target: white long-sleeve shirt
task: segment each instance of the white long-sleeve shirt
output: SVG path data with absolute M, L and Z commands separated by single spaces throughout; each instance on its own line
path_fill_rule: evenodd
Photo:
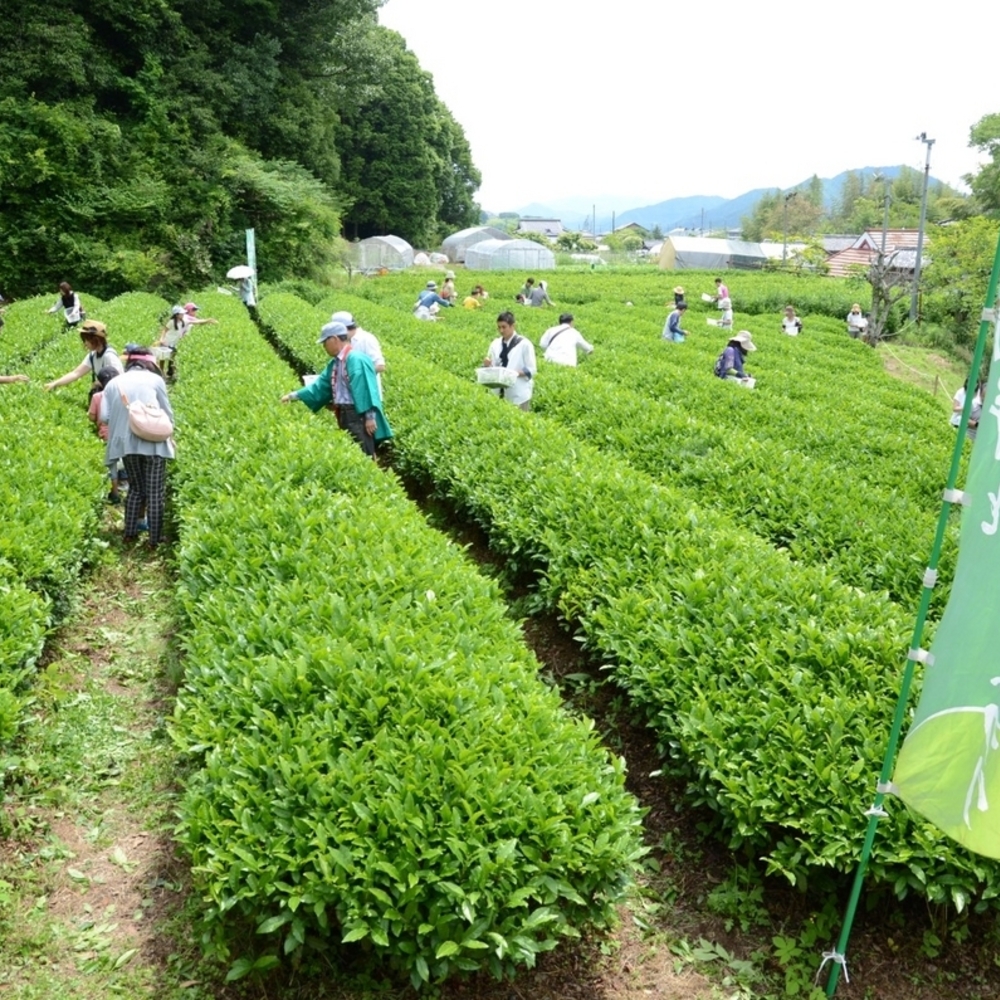
M 56 302 L 47 312 L 54 313 L 62 309 L 66 323 L 72 325 L 80 322 L 82 311 L 82 305 L 78 294 L 74 292 L 72 295 L 72 301 L 70 305 L 65 305 L 62 294 Z
M 506 367 L 517 371 L 530 373 L 530 377 L 519 374 L 515 384 L 502 390 L 498 389 L 491 390 L 498 395 L 502 394 L 505 399 L 517 405 L 527 402 L 531 399 L 533 388 L 533 380 L 538 371 L 533 344 L 528 339 L 518 335 L 520 339 L 509 351 Z M 490 345 L 488 356 L 493 367 L 501 367 L 500 355 L 503 344 L 502 337 L 497 337 Z
M 539 345 L 544 351 L 545 360 L 558 364 L 569 366 L 577 366 L 577 348 L 581 349 L 587 354 L 592 353 L 593 348 L 571 324 L 561 324 L 545 331 L 540 340 Z
M 352 348 L 368 356 L 372 361 L 376 369 L 376 378 L 380 395 L 383 393 L 381 375 L 378 370 L 379 366 L 385 367 L 385 359 L 379 342 L 376 336 L 368 331 L 358 327 L 351 339 Z

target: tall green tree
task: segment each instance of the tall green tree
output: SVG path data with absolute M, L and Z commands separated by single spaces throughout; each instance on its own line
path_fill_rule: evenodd
M 349 78 L 341 82 L 345 92 L 357 98 L 342 108 L 338 147 L 342 165 L 342 189 L 350 204 L 344 221 L 347 235 L 360 238 L 392 232 L 419 246 L 434 246 L 447 231 L 477 224 L 480 210 L 472 199 L 481 179 L 474 165 L 464 132 L 435 94 L 432 81 L 397 33 L 372 24 L 366 38 L 358 42 L 371 54 L 370 60 L 354 60 Z
M 885 218 L 885 194 L 889 194 L 889 229 L 916 229 L 919 223 L 923 184 L 923 172 L 902 165 L 894 178 L 867 178 L 862 174 L 849 173 L 836 208 L 823 227 L 830 232 L 856 233 L 881 229 Z M 927 220 L 932 223 L 967 217 L 972 208 L 968 198 L 941 182 L 933 182 L 928 189 Z
M 815 172 L 805 187 L 804 194 L 811 204 L 821 209 L 823 208 L 823 200 L 824 196 L 823 183 Z
M 816 231 L 822 216 L 822 206 L 809 197 L 809 191 L 782 192 L 778 190 L 764 194 L 758 201 L 749 215 L 742 220 L 742 238 L 757 242 L 763 240 L 783 240 L 785 236 L 799 238 L 810 235 Z
M 5 4 L 4 43 L 0 48 L 0 285 L 14 294 L 27 294 L 69 277 L 77 286 L 106 296 L 134 286 L 167 290 L 204 283 L 242 257 L 243 229 L 256 228 L 262 278 L 327 269 L 336 244 L 345 188 L 359 209 L 369 203 L 380 227 L 430 239 L 441 228 L 471 224 L 479 216 L 472 199 L 479 181 L 463 131 L 434 93 L 432 83 L 398 37 L 391 45 L 374 20 L 378 0 L 26 0 Z M 350 149 L 352 173 L 342 181 L 339 150 Z M 392 120 L 390 107 L 398 101 L 404 117 Z M 373 138 L 380 128 L 401 141 Z
M 855 206 L 858 200 L 864 197 L 866 184 L 864 174 L 853 171 L 847 171 L 837 202 L 835 213 L 843 218 L 850 218 L 854 214 Z
M 974 342 L 1000 233 L 1000 220 L 978 216 L 935 230 L 931 247 L 930 262 L 922 275 L 924 294 L 923 314 L 930 320 L 948 327 L 958 345 L 968 347 Z
M 1000 113 L 992 113 L 984 116 L 971 128 L 969 145 L 990 157 L 988 162 L 983 164 L 975 174 L 967 175 L 964 179 L 969 184 L 975 198 L 982 210 L 993 214 L 1000 213 Z

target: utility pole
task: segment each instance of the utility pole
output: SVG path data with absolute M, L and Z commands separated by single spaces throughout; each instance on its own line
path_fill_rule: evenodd
M 916 321 L 918 317 L 918 301 L 925 225 L 931 149 L 936 140 L 927 138 L 926 133 L 922 132 L 915 139 L 925 144 L 927 148 L 923 185 L 920 217 L 912 293 L 909 317 L 911 321 Z
M 880 248 L 876 266 L 868 269 L 872 287 L 872 307 L 869 319 L 869 329 L 875 343 L 879 338 L 887 317 L 890 306 L 887 282 L 887 267 L 886 252 L 891 196 L 888 178 L 877 172 L 873 176 L 873 180 L 881 182 L 883 186 L 884 209 Z
M 797 191 L 788 192 L 784 197 L 783 214 L 783 230 L 784 234 L 783 245 L 783 255 L 782 255 L 783 269 L 785 267 L 787 256 L 788 228 L 787 218 L 788 206 L 789 201 L 797 196 Z
M 889 224 L 889 215 L 891 200 L 891 192 L 887 180 L 883 179 L 884 191 L 884 214 L 881 238 L 881 253 L 884 257 L 886 249 L 887 236 L 887 232 Z

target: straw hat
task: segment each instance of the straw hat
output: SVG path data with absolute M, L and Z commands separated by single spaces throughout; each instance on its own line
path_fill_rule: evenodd
M 751 333 L 746 330 L 742 330 L 734 336 L 730 340 L 739 344 L 748 352 L 752 352 L 758 350 L 753 343 Z
M 684 293 L 684 289 L 683 287 L 678 285 L 673 290 L 675 294 L 678 294 L 683 295 Z

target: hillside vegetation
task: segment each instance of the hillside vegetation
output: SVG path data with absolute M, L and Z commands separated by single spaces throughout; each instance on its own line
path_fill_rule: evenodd
M 133 289 L 160 290 L 169 295 L 220 280 L 227 268 L 244 260 L 244 229 L 257 230 L 261 279 L 328 276 L 342 255 L 341 231 L 361 237 L 390 229 L 413 243 L 427 243 L 478 218 L 472 197 L 480 182 L 462 129 L 434 93 L 433 84 L 399 36 L 375 24 L 376 0 L 324 0 L 308 4 L 285 0 L 264 4 L 240 0 L 118 0 L 97 4 L 80 0 L 28 1 L 11 6 L 0 53 L 0 288 L 8 298 L 53 289 L 61 279 L 106 296 Z

